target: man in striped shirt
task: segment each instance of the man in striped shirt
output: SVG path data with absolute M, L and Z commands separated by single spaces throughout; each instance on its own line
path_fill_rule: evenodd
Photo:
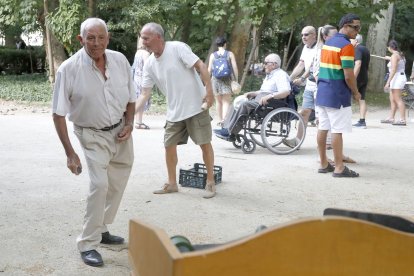
M 339 24 L 339 31 L 336 35 L 326 42 L 322 49 L 319 75 L 318 82 L 318 91 L 316 99 L 316 104 L 319 117 L 319 126 L 317 138 L 319 155 L 320 154 L 321 166 L 317 172 L 322 173 L 333 172 L 333 177 L 358 177 L 359 174 L 347 168 L 343 163 L 343 144 L 342 133 L 352 132 L 352 121 L 351 94 L 355 100 L 360 100 L 360 94 L 357 88 L 356 81 L 353 70 L 354 64 L 354 48 L 349 39 L 354 39 L 361 29 L 360 18 L 354 14 L 347 14 L 341 18 Z M 332 133 L 332 144 L 334 156 L 335 166 L 329 165 L 326 153 L 326 141 L 327 135 L 329 128 Z

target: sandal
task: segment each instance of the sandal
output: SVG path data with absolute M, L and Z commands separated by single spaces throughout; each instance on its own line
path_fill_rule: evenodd
M 328 164 L 326 168 L 320 168 L 318 169 L 318 173 L 324 173 L 333 172 L 335 168 L 332 164 L 328 162 Z
M 381 123 L 388 124 L 393 124 L 394 123 L 394 119 L 384 119 L 380 121 Z
M 335 177 L 351 177 L 351 178 L 355 177 L 359 177 L 359 173 L 355 172 L 356 171 L 351 170 L 347 167 L 345 166 L 343 171 L 340 173 L 333 173 L 332 176 Z
M 399 126 L 406 126 L 406 121 L 404 120 L 398 120 L 400 121 L 393 122 L 392 125 Z
M 343 162 L 346 163 L 355 163 L 357 162 L 348 156 L 343 156 Z
M 149 129 L 151 128 L 147 125 L 143 123 L 136 123 L 135 128 L 138 129 Z

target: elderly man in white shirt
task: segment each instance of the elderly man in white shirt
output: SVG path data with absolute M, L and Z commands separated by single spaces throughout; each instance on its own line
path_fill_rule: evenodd
M 281 60 L 277 54 L 273 53 L 266 56 L 264 63 L 265 67 L 266 76 L 261 86 L 259 91 L 254 91 L 243 94 L 248 98 L 254 98 L 254 100 L 245 101 L 236 109 L 231 109 L 227 115 L 224 123 L 223 128 L 213 130 L 217 137 L 227 140 L 234 140 L 236 135 L 243 127 L 237 123 L 241 115 L 247 115 L 259 105 L 265 105 L 271 99 L 284 99 L 289 95 L 291 90 L 290 79 L 286 72 L 280 68 Z
M 89 173 L 90 181 L 86 212 L 84 219 L 83 231 L 77 239 L 77 246 L 85 264 L 93 266 L 103 266 L 102 256 L 95 250 L 100 243 L 109 244 L 120 244 L 124 242 L 123 238 L 112 235 L 108 232 L 107 225 L 112 223 L 116 214 L 131 171 L 133 160 L 133 143 L 131 137 L 133 126 L 136 96 L 132 79 L 129 62 L 121 53 L 105 49 L 110 41 L 106 24 L 103 20 L 96 18 L 89 18 L 82 23 L 80 36 L 76 37 L 84 47 L 59 66 L 54 89 L 53 102 L 53 118 L 57 133 L 64 148 L 67 158 L 67 166 L 72 173 L 79 175 L 82 171 L 82 164 L 70 141 L 65 117 L 69 114 L 68 118 L 74 125 L 74 131 L 83 149 Z

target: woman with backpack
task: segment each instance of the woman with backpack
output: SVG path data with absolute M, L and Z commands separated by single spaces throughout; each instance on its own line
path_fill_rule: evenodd
M 222 126 L 225 117 L 228 111 L 232 101 L 232 95 L 231 82 L 233 77 L 236 82 L 238 79 L 238 70 L 236 60 L 234 54 L 230 51 L 226 51 L 227 42 L 224 37 L 217 37 L 216 43 L 218 50 L 211 54 L 209 60 L 208 70 L 212 77 L 212 81 L 213 91 L 215 95 L 216 101 L 216 107 L 219 121 L 218 126 Z

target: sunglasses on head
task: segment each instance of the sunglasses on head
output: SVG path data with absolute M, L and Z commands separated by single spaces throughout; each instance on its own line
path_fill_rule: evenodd
M 359 25 L 354 25 L 348 24 L 346 25 L 354 29 L 355 31 L 359 31 L 361 28 L 361 26 Z

